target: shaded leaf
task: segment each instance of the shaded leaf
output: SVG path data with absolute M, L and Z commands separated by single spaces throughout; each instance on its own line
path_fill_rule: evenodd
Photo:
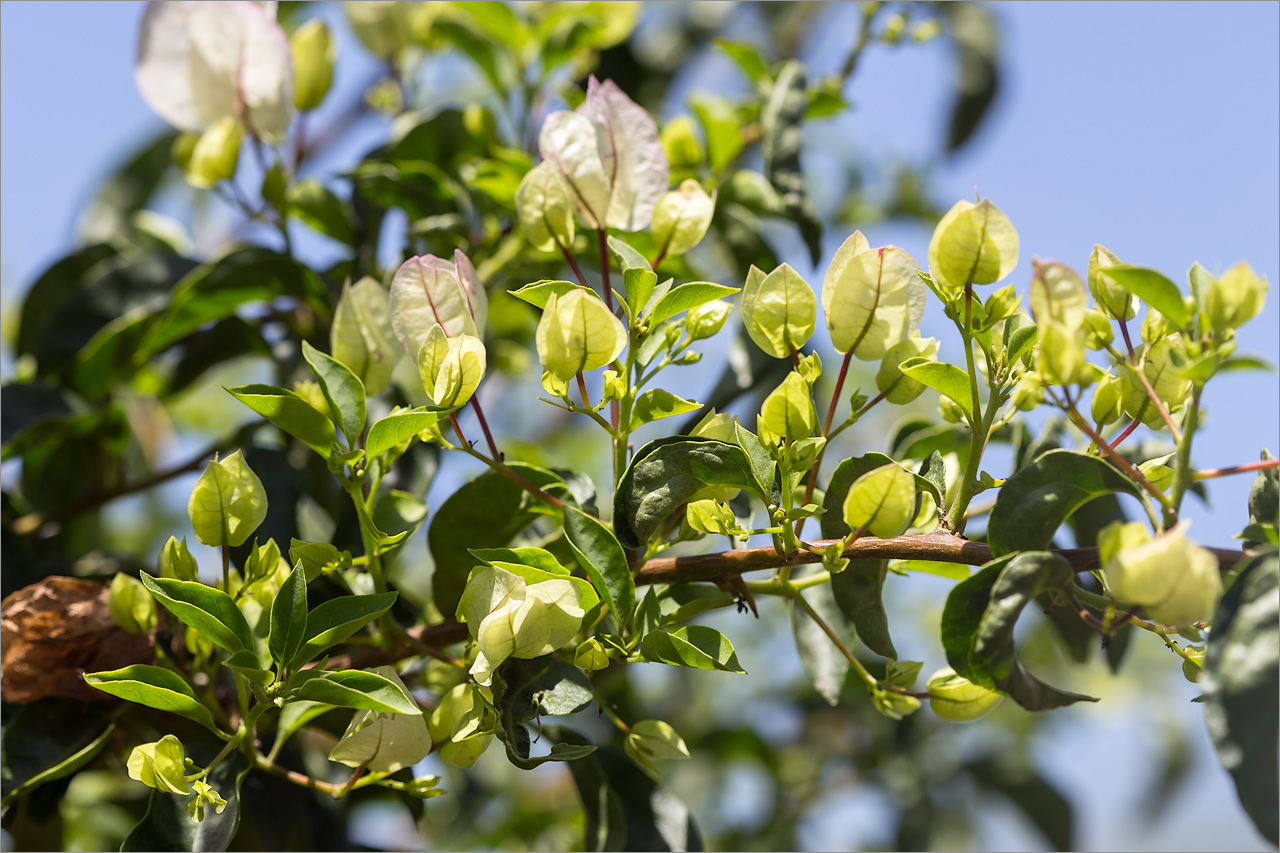
M 346 639 L 362 627 L 378 618 L 390 608 L 398 594 L 393 591 L 379 594 L 342 596 L 320 603 L 307 615 L 304 641 L 293 658 L 292 665 L 300 665 L 311 660 L 324 650 Z
M 716 670 L 745 674 L 738 661 L 731 642 L 720 632 L 706 626 L 693 625 L 680 628 L 674 631 L 652 630 L 645 635 L 641 645 L 641 652 L 645 660 L 701 669 Z
M 898 655 L 891 639 L 882 599 L 882 590 L 887 571 L 887 560 L 851 560 L 844 571 L 832 575 L 830 584 L 835 603 L 844 616 L 848 617 L 863 644 L 877 654 L 890 659 L 897 659 Z
M 365 424 L 365 388 L 363 383 L 345 364 L 314 348 L 308 342 L 302 341 L 302 351 L 304 358 L 310 366 L 329 405 L 334 421 L 341 426 L 349 448 L 354 450 Z
M 204 781 L 217 791 L 228 803 L 221 815 L 208 808 L 200 824 L 190 819 L 187 803 L 199 794 L 181 795 L 152 791 L 147 812 L 124 841 L 121 851 L 222 851 L 230 847 L 239 827 L 241 812 L 240 792 L 243 781 L 252 767 L 246 756 L 235 749 L 211 770 Z M 188 756 L 201 765 L 208 765 L 222 743 L 196 742 L 186 739 L 184 743 Z
M 618 626 L 625 625 L 629 620 L 635 605 L 635 584 L 623 549 L 611 531 L 597 520 L 570 505 L 566 505 L 564 511 L 564 528 L 567 540 L 579 563 L 590 579 L 601 599 L 607 600 Z
M 793 635 L 804 669 L 818 694 L 832 706 L 837 705 L 850 668 L 849 662 L 832 640 L 802 607 L 788 600 Z M 851 650 L 855 640 L 853 627 L 837 605 L 833 590 L 829 584 L 822 584 L 806 591 L 806 601 Z M 833 576 L 833 580 L 852 570 L 852 565 L 846 572 Z
M 271 606 L 268 648 L 273 661 L 282 670 L 291 665 L 308 634 L 307 623 L 308 618 L 307 585 L 303 563 L 298 561 L 278 590 Z
M 821 226 L 814 213 L 806 190 L 800 156 L 803 145 L 803 124 L 809 101 L 803 66 L 798 61 L 790 60 L 779 69 L 761 116 L 763 161 L 765 173 L 783 201 L 787 217 L 795 222 L 808 249 L 812 265 L 817 266 L 822 255 Z
M 139 578 L 160 604 L 176 616 L 185 624 L 198 631 L 216 645 L 232 652 L 254 648 L 252 633 L 242 613 L 226 593 L 198 582 L 164 578 L 155 578 L 143 573 Z
M 384 713 L 419 715 L 423 712 L 413 699 L 394 682 L 376 673 L 359 670 L 339 670 L 334 672 L 313 673 L 308 671 L 297 687 L 297 695 L 301 698 L 337 706 L 360 709 Z
M 74 773 L 97 755 L 115 728 L 114 713 L 100 703 L 89 704 L 61 698 L 42 700 L 25 705 L 6 717 L 0 737 L 3 759 L 0 765 L 0 795 L 6 808 L 12 799 L 39 785 Z

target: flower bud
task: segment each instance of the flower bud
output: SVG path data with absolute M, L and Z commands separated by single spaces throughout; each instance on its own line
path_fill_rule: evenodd
M 1222 587 L 1217 558 L 1212 552 L 1188 540 L 1184 534 L 1189 525 L 1186 521 L 1153 538 L 1140 522 L 1110 524 L 1099 534 L 1098 545 L 1103 565 L 1103 577 L 1111 594 L 1122 601 L 1143 606 L 1151 619 L 1162 624 L 1176 626 L 1210 619 L 1222 594 Z
M 108 612 L 115 623 L 129 634 L 145 634 L 156 626 L 156 601 L 138 579 L 122 573 L 117 573 L 110 584 L 107 601 Z
M 1083 325 L 1085 332 L 1085 343 L 1087 348 L 1094 351 L 1102 350 L 1114 340 L 1114 329 L 1108 316 L 1096 308 L 1092 308 L 1086 312 Z
M 182 744 L 176 736 L 170 734 L 164 736 L 160 741 L 138 745 L 133 748 L 127 761 L 127 770 L 129 777 L 164 793 L 187 795 L 192 791 L 185 778 L 185 752 Z
M 626 393 L 626 382 L 615 370 L 605 370 L 602 376 L 603 381 L 602 394 L 602 402 L 622 400 Z
M 175 536 L 170 536 L 160 552 L 157 566 L 160 577 L 189 581 L 197 580 L 198 574 L 198 567 L 196 562 L 189 552 L 185 537 L 180 541 Z
M 1094 421 L 1100 426 L 1105 426 L 1118 420 L 1123 416 L 1123 405 L 1125 390 L 1125 385 L 1121 379 L 1107 372 L 1094 391 L 1091 406 L 1091 415 Z
M 723 502 L 711 499 L 691 501 L 686 507 L 686 520 L 691 528 L 701 534 L 733 536 L 739 529 L 732 510 Z
M 486 369 L 486 355 L 484 345 L 478 338 L 464 333 L 456 337 L 446 339 L 439 324 L 432 327 L 419 353 L 419 372 L 425 389 L 436 406 L 443 408 L 456 408 L 466 404 L 478 387 Z
M 843 504 L 843 518 L 847 526 L 854 531 L 863 528 L 878 538 L 892 538 L 902 534 L 916 514 L 916 488 L 913 475 L 897 463 L 890 463 L 863 474 L 853 482 Z
M 578 589 L 569 579 L 554 579 L 528 585 L 522 577 L 495 567 L 485 567 L 468 581 L 458 609 L 477 645 L 477 657 L 470 671 L 480 685 L 489 685 L 494 668 L 509 657 L 532 658 L 551 653 L 567 643 L 580 628 L 584 612 L 580 604 Z
M 690 309 L 686 313 L 685 324 L 691 340 L 697 340 L 710 337 L 718 333 L 724 326 L 733 308 L 732 304 L 719 299 L 715 299 Z
M 798 440 L 809 437 L 817 425 L 817 416 L 813 405 L 810 387 L 798 373 L 792 372 L 765 400 L 761 409 L 761 422 L 762 440 L 766 432 L 772 440 L 768 443 L 775 444 L 782 439 Z
M 961 676 L 948 666 L 938 670 L 928 680 L 926 688 L 930 696 L 930 707 L 939 718 L 951 722 L 969 722 L 980 718 L 990 712 L 1004 698 L 1001 694 L 976 684 Z
M 861 232 L 855 232 L 837 251 L 824 277 L 822 299 L 826 321 L 833 345 L 838 352 L 850 352 L 862 360 L 879 360 L 891 346 L 908 338 L 917 329 L 923 315 L 927 290 L 918 277 L 919 266 L 908 253 L 897 247 L 889 246 L 871 250 Z
M 1099 244 L 1095 246 L 1091 255 L 1087 271 L 1088 287 L 1099 309 L 1112 319 L 1124 321 L 1136 316 L 1139 300 L 1104 272 L 1106 268 L 1123 263 L 1114 254 Z
M 784 263 L 766 276 L 753 266 L 741 294 L 742 321 L 751 339 L 766 353 L 775 358 L 783 358 L 802 348 L 814 331 L 816 319 L 816 300 L 812 289 L 794 269 Z
M 391 324 L 388 291 L 373 278 L 366 277 L 354 284 L 345 286 L 335 312 L 331 333 L 331 350 L 333 357 L 345 364 L 363 382 L 367 395 L 375 396 L 386 388 L 403 351 L 396 343 L 395 333 Z
M 554 294 L 549 298 L 536 331 L 536 345 L 543 368 L 566 383 L 579 372 L 599 368 L 616 360 L 625 348 L 628 338 L 626 328 L 595 293 L 581 289 L 574 289 L 559 297 Z
M 199 823 L 203 820 L 206 805 L 213 806 L 215 814 L 221 814 L 225 811 L 227 804 L 226 800 L 214 789 L 202 780 L 192 780 L 191 786 L 196 796 L 187 802 L 187 807 L 190 817 L 194 822 Z
M 363 766 L 370 771 L 392 773 L 421 761 L 431 751 L 431 739 L 424 714 L 404 714 L 357 710 L 345 732 L 329 753 L 329 759 L 353 767 Z M 396 684 L 407 696 L 408 690 L 392 666 L 381 666 L 371 671 Z
M 688 178 L 681 183 L 678 189 L 664 194 L 659 200 L 653 211 L 650 229 L 651 234 L 661 253 L 668 256 L 678 256 L 687 252 L 700 242 L 708 230 L 714 210 L 714 198 L 707 194 L 699 182 Z
M 531 245 L 543 251 L 552 251 L 556 246 L 567 247 L 572 245 L 575 235 L 574 201 L 560 174 L 551 163 L 544 161 L 529 171 L 521 181 L 515 195 L 515 207 L 522 231 Z
M 946 423 L 958 424 L 964 422 L 965 416 L 963 409 L 948 397 L 940 397 L 939 404 L 939 415 Z
M 592 637 L 580 644 L 575 653 L 574 660 L 574 665 L 588 671 L 595 671 L 607 668 L 610 662 L 608 655 L 602 643 L 597 639 Z
M 1018 235 L 1009 219 L 987 199 L 975 204 L 965 200 L 958 202 L 945 214 L 936 227 L 929 246 L 928 260 L 933 283 L 942 293 L 954 298 L 963 293 L 966 283 L 981 284 L 995 283 L 1007 277 L 1017 265 L 1019 246 Z
M 935 338 L 921 338 L 917 336 L 909 338 L 894 345 L 885 353 L 875 379 L 878 390 L 885 395 L 885 399 L 891 403 L 902 405 L 913 401 L 923 393 L 926 386 L 902 373 L 900 367 L 902 363 L 911 358 L 919 357 L 933 360 L 937 355 L 940 342 Z
M 292 52 L 294 73 L 294 100 L 296 108 L 303 111 L 314 109 L 321 103 L 331 88 L 336 54 L 336 46 L 328 26 L 320 18 L 313 18 L 298 28 L 290 39 Z
M 625 752 L 643 766 L 655 771 L 653 760 L 690 758 L 690 754 L 685 744 L 674 728 L 664 721 L 654 720 L 645 720 L 632 725 L 624 743 Z
M 457 685 L 442 697 L 427 723 L 431 740 L 440 745 L 441 756 L 445 761 L 463 768 L 471 767 L 493 739 L 496 719 L 478 696 L 476 688 L 470 682 Z
M 1175 364 L 1185 364 L 1187 360 L 1185 345 L 1180 335 L 1170 335 L 1158 341 L 1147 348 L 1142 369 L 1153 390 L 1171 412 L 1181 408 L 1185 398 L 1191 389 L 1191 382 L 1181 375 Z M 1119 375 L 1124 387 L 1123 412 L 1130 417 L 1136 417 L 1153 429 L 1161 429 L 1163 420 L 1140 379 L 1127 367 Z
M 1035 263 L 1035 274 L 1030 287 L 1030 302 L 1037 325 L 1039 340 L 1037 348 L 1036 370 L 1047 384 L 1067 384 L 1086 381 L 1084 374 L 1087 368 L 1084 325 L 1088 306 L 1088 297 L 1084 284 L 1070 267 L 1057 262 Z
M 190 157 L 182 167 L 188 182 L 197 187 L 207 189 L 222 181 L 233 178 L 237 169 L 241 142 L 244 131 L 243 125 L 233 116 L 226 116 L 201 134 L 191 151 Z
M 1044 386 L 1041 377 L 1035 372 L 1027 372 L 1019 380 L 1014 389 L 1011 400 L 1015 408 L 1020 411 L 1031 411 L 1043 404 L 1044 400 Z
M 417 356 L 430 330 L 435 325 L 441 326 L 445 336 L 451 338 L 463 333 L 477 337 L 483 337 L 487 313 L 487 294 L 468 258 L 457 249 L 452 263 L 432 255 L 410 258 L 397 270 L 392 283 L 389 302 L 392 328 L 408 353 Z
M 1229 270 L 1220 279 L 1212 280 L 1205 295 L 1205 309 L 1214 332 L 1220 335 L 1239 327 L 1260 313 L 1265 302 L 1267 283 L 1265 278 L 1259 278 L 1247 263 L 1242 262 Z

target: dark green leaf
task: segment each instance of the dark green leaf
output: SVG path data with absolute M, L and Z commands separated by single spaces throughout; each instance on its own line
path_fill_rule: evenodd
M 218 730 L 213 720 L 210 710 L 198 700 L 193 690 L 181 676 L 170 670 L 155 666 L 137 664 L 116 670 L 84 674 L 85 682 L 103 692 L 132 702 L 187 717 L 213 731 Z
M 550 655 L 531 660 L 512 659 L 504 665 L 493 683 L 494 704 L 498 711 L 499 721 L 496 733 L 505 745 L 509 760 L 521 769 L 530 769 L 548 761 L 571 761 L 594 752 L 596 747 L 588 744 L 556 743 L 548 756 L 530 757 L 530 737 L 526 724 L 543 714 L 560 715 L 575 713 L 587 707 L 594 698 L 590 684 L 581 670 Z
M 465 484 L 442 504 L 432 520 L 428 534 L 428 544 L 435 562 L 435 570 L 432 578 L 433 600 L 442 614 L 455 613 L 469 574 L 475 563 L 469 548 L 504 547 L 537 517 L 554 510 L 498 472 L 490 470 Z M 563 480 L 552 472 L 519 462 L 511 462 L 507 465 L 525 479 L 543 489 L 558 485 L 563 492 Z
M 124 841 L 121 851 L 223 851 L 230 846 L 239 827 L 241 812 L 240 792 L 242 783 L 252 767 L 247 757 L 240 750 L 234 750 L 211 770 L 205 781 L 226 800 L 227 805 L 221 815 L 206 807 L 204 819 L 199 823 L 192 821 L 187 810 L 187 803 L 198 794 L 193 793 L 185 796 L 152 791 L 147 812 Z M 187 755 L 201 765 L 207 765 L 214 757 L 222 743 L 196 743 L 184 738 Z
M 291 665 L 309 632 L 307 626 L 308 611 L 305 569 L 302 562 L 298 561 L 278 590 L 271 607 L 268 646 L 272 659 L 281 670 Z
M 1016 551 L 1041 550 L 1050 547 L 1056 531 L 1081 505 L 1101 496 L 1114 493 L 1140 494 L 1136 484 L 1100 458 L 1066 450 L 1052 450 L 1041 455 L 1035 462 L 1020 469 L 1001 487 L 989 521 L 988 538 L 993 554 L 1000 555 Z M 1094 544 L 1081 542 L 1082 547 Z
M 803 608 L 789 601 L 788 605 L 796 647 L 805 670 L 817 693 L 831 705 L 836 707 L 850 668 L 848 660 L 831 639 Z M 827 584 L 821 584 L 806 591 L 806 599 L 812 608 L 836 634 L 848 649 L 852 649 L 855 642 L 854 628 L 837 605 L 833 589 Z
M 672 288 L 657 301 L 653 309 L 651 318 L 653 322 L 661 322 L 683 312 L 716 299 L 739 292 L 739 288 L 730 287 L 707 282 L 689 282 Z
M 946 146 L 947 153 L 954 153 L 967 143 L 987 115 L 998 90 L 999 78 L 997 59 L 997 30 L 990 13 L 983 6 L 968 4 L 947 4 L 940 7 L 948 20 L 956 47 L 959 66 L 954 76 L 956 92 L 951 111 Z
M 1191 313 L 1179 289 L 1175 283 L 1155 270 L 1124 264 L 1117 264 L 1106 268 L 1105 273 L 1128 291 L 1143 300 L 1165 317 L 1179 330 L 1186 329 L 1190 322 Z
M 891 639 L 882 600 L 882 590 L 887 571 L 887 560 L 851 560 L 843 572 L 832 575 L 830 584 L 834 600 L 840 611 L 851 621 L 859 639 L 872 651 L 886 658 L 897 659 L 898 655 Z
M 313 229 L 340 242 L 351 245 L 355 243 L 354 233 L 342 201 L 320 182 L 313 179 L 303 179 L 290 185 L 285 196 L 289 214 Z
M 788 60 L 781 68 L 772 86 L 761 116 L 764 171 L 783 201 L 787 217 L 795 222 L 808 249 L 812 265 L 817 266 L 822 255 L 821 226 L 814 214 L 806 188 L 800 158 L 803 142 L 803 124 L 809 101 L 803 66 L 798 61 Z
M 641 651 L 645 660 L 701 669 L 716 670 L 745 674 L 738 661 L 731 642 L 723 634 L 709 627 L 695 625 L 683 627 L 671 632 L 663 630 L 652 630 L 645 635 L 641 645 Z
M 1250 526 L 1269 524 L 1280 527 L 1280 469 L 1270 468 L 1259 471 L 1250 490 L 1248 502 Z M 1243 544 L 1244 548 L 1257 548 L 1264 544 L 1262 537 L 1245 536 Z M 1264 461 L 1272 458 L 1270 452 L 1263 450 L 1260 457 Z
M 1233 777 L 1241 803 L 1257 828 L 1272 844 L 1280 844 L 1280 792 L 1277 780 L 1277 755 L 1280 726 L 1280 562 L 1274 549 L 1250 559 L 1241 569 L 1216 611 L 1200 681 L 1205 693 L 1205 720 L 1223 765 Z
M 285 432 L 297 438 L 324 458 L 328 458 L 332 452 L 331 445 L 335 437 L 334 425 L 330 418 L 317 410 L 296 394 L 286 389 L 273 386 L 255 384 L 225 389 L 252 410 L 266 418 Z
M 22 706 L 11 715 L 6 715 L 0 740 L 3 761 L 0 767 L 0 795 L 6 808 L 15 797 L 39 785 L 74 773 L 97 755 L 115 728 L 114 714 L 101 703 L 86 703 L 63 698 L 47 698 Z
M 379 594 L 338 597 L 321 603 L 307 615 L 305 639 L 291 662 L 296 666 L 310 661 L 327 648 L 343 641 L 365 625 L 378 618 L 387 611 L 396 600 L 397 592 L 387 592 Z
M 624 551 L 613 533 L 600 522 L 570 505 L 566 505 L 564 511 L 564 527 L 567 540 L 579 563 L 590 579 L 601 599 L 607 600 L 618 626 L 626 625 L 635 606 L 635 585 Z
M 195 629 L 216 645 L 233 652 L 254 647 L 252 633 L 240 610 L 226 593 L 198 582 L 164 578 L 156 578 L 142 572 L 140 579 L 157 601 L 187 625 Z
M 683 436 L 675 436 L 649 442 L 637 451 L 627 468 L 615 496 L 614 522 L 619 542 L 627 548 L 642 548 L 681 504 L 685 503 L 707 486 L 730 486 L 750 490 L 761 496 L 768 494 L 756 480 L 751 464 L 741 447 L 716 440 Z
M 329 405 L 334 421 L 342 427 L 349 448 L 354 449 L 365 424 L 365 389 L 363 383 L 347 366 L 303 341 L 302 346 L 303 356 L 312 370 Z
M 337 706 L 368 710 L 377 712 L 416 715 L 423 713 L 416 702 L 395 683 L 375 673 L 358 670 L 340 670 L 332 672 L 325 672 L 302 680 L 297 689 L 298 697 Z
M 1027 764 L 985 757 L 963 767 L 980 786 L 1004 795 L 1041 833 L 1054 849 L 1063 851 L 1076 849 L 1073 837 L 1073 809 L 1071 803 L 1056 787 Z

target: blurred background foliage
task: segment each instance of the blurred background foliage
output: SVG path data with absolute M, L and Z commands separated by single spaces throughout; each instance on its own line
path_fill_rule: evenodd
M 184 530 L 189 475 L 214 451 L 240 446 L 268 489 L 271 510 L 259 537 L 322 539 L 359 551 L 359 524 L 318 458 L 265 429 L 221 387 L 264 380 L 288 387 L 306 375 L 299 348 L 304 339 L 326 349 L 333 306 L 344 282 L 369 274 L 385 282 L 404 256 L 466 250 L 490 291 L 490 376 L 481 392 L 509 457 L 608 478 L 604 437 L 550 409 L 529 404 L 541 392 L 531 342 L 537 314 L 504 293 L 532 280 L 564 277 L 561 258 L 528 248 L 511 222 L 513 191 L 536 156 L 536 129 L 548 110 L 578 103 L 588 74 L 613 81 L 659 118 L 675 180 L 695 176 L 719 192 L 711 236 L 687 257 L 667 261 L 667 274 L 740 285 L 751 263 L 770 270 L 782 259 L 812 266 L 850 231 L 894 222 L 929 230 L 950 201 L 931 192 L 932 172 L 983 133 L 1003 82 L 997 22 L 981 4 L 859 3 L 836 66 L 805 67 L 804 194 L 786 198 L 762 151 L 762 109 L 779 64 L 805 55 L 832 15 L 826 3 L 652 3 L 399 4 L 396 12 L 285 1 L 278 15 L 288 31 L 319 14 L 338 30 L 342 54 L 363 50 L 379 59 L 356 95 L 314 114 L 294 141 L 302 166 L 284 201 L 294 221 L 279 229 L 255 200 L 277 190 L 247 149 L 237 179 L 247 198 L 192 189 L 171 162 L 172 132 L 144 141 L 84 205 L 78 248 L 40 274 L 5 320 L 3 593 L 57 574 L 93 579 L 150 569 L 166 536 Z M 603 746 L 592 760 L 519 772 L 494 748 L 469 772 L 427 759 L 450 795 L 424 802 L 371 787 L 338 802 L 260 773 L 247 776 L 242 793 L 245 815 L 232 849 L 581 849 L 584 837 L 631 849 L 964 849 L 990 842 L 989 817 L 1014 818 L 1016 844 L 1073 850 L 1081 819 L 1067 794 L 1043 772 L 1045 747 L 1062 724 L 1007 703 L 978 725 L 953 727 L 923 713 L 895 723 L 878 714 L 860 685 L 849 685 L 834 709 L 815 694 L 800 664 L 781 603 L 767 602 L 759 616 L 718 610 L 705 621 L 732 635 L 748 677 L 641 666 L 610 670 L 602 688 L 626 719 L 665 718 L 682 733 L 694 758 L 672 767 L 661 790 L 625 759 L 611 726 L 590 710 L 565 721 Z M 78 771 L 40 785 L 6 808 L 3 824 L 9 849 L 117 848 L 146 808 L 145 789 L 124 777 L 122 748 L 165 732 L 136 707 L 125 714 L 46 698 L 25 721 L 53 742 L 71 732 L 115 731 Z M 830 133 L 832 118 L 857 112 L 859 68 L 885 51 L 909 52 L 931 37 L 946 41 L 952 58 L 945 130 L 923 159 L 876 159 L 858 145 L 856 121 Z M 686 369 L 687 397 L 746 416 L 788 368 L 740 342 L 709 346 L 702 364 Z M 1085 690 L 1106 671 L 1079 665 L 1100 653 L 1077 620 L 1026 620 L 1019 648 L 1032 669 Z M 917 575 L 888 581 L 886 599 L 904 657 L 935 661 L 938 614 L 951 580 Z M 1182 718 L 1170 713 L 1148 723 L 1161 763 L 1136 776 L 1146 805 L 1134 820 L 1154 821 L 1191 764 Z M 397 465 L 394 485 L 436 507 L 478 468 L 419 443 Z M 433 620 L 425 531 L 401 549 L 394 569 L 402 621 Z M 290 745 L 281 761 L 326 778 L 328 751 L 347 719 L 332 713 Z M 1133 644 L 1123 691 L 1108 687 L 1109 702 L 1165 681 L 1174 664 L 1146 641 Z M 842 437 L 843 451 L 884 450 L 901 427 L 882 414 Z M 58 745 L 5 739 L 6 786 Z M 354 151 L 351 131 L 372 119 L 386 128 L 384 142 Z M 383 404 L 419 402 L 397 384 Z M 626 814 L 625 829 L 610 824 L 611 808 Z M 905 415 L 937 419 L 919 403 Z M 20 707 L 4 705 L 7 728 Z

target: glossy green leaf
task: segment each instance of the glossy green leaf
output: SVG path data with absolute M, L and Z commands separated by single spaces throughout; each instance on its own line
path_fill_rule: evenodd
M 152 577 L 143 572 L 139 577 L 155 597 L 157 601 L 187 625 L 195 629 L 215 644 L 231 652 L 254 648 L 252 633 L 242 613 L 226 593 L 198 582 Z
M 13 799 L 42 784 L 74 773 L 96 757 L 115 729 L 115 714 L 103 703 L 86 703 L 63 698 L 47 698 L 24 705 L 6 713 L 0 744 L 3 760 L 0 766 L 0 796 L 6 809 Z
M 304 565 L 299 560 L 281 585 L 272 603 L 270 614 L 270 627 L 268 647 L 272 659 L 281 670 L 290 666 L 308 634 L 307 622 L 308 618 L 307 585 Z
M 1225 594 L 1212 621 L 1213 629 L 1208 643 L 1201 680 L 1205 696 L 1205 719 L 1221 762 L 1235 782 L 1242 806 L 1260 832 L 1273 844 L 1280 844 L 1280 792 L 1277 781 L 1277 740 L 1280 724 L 1276 695 L 1280 694 L 1280 561 L 1274 548 L 1246 562 Z
M 297 688 L 297 697 L 333 705 L 385 713 L 420 715 L 422 711 L 415 701 L 395 683 L 375 673 L 358 670 L 340 670 L 319 674 L 301 681 Z
M 564 527 L 567 540 L 575 556 L 602 600 L 607 600 L 618 626 L 625 625 L 629 620 L 635 605 L 635 585 L 624 551 L 614 534 L 600 522 L 573 506 L 566 505 L 564 511 Z
M 900 367 L 901 372 L 955 402 L 963 411 L 971 415 L 975 412 L 970 377 L 966 371 L 954 365 L 916 357 L 903 362 Z
M 657 282 L 657 277 L 646 258 L 629 244 L 616 237 L 610 236 L 607 241 L 608 248 L 622 271 L 626 297 L 631 310 L 635 314 L 639 314 L 650 300 Z
M 305 620 L 306 632 L 302 643 L 292 660 L 291 665 L 300 665 L 313 659 L 326 649 L 341 642 L 389 610 L 398 595 L 395 591 L 380 594 L 341 596 L 321 603 L 308 613 Z
M 285 432 L 297 438 L 324 458 L 331 456 L 331 446 L 336 434 L 332 420 L 293 392 L 279 387 L 255 384 L 225 389 L 255 412 L 263 416 Z
M 345 364 L 314 348 L 304 340 L 302 346 L 303 357 L 311 368 L 329 405 L 334 421 L 340 425 L 347 440 L 348 448 L 354 449 L 364 428 L 366 415 L 365 390 L 364 384 Z
M 1128 291 L 1144 301 L 1154 308 L 1174 325 L 1177 330 L 1185 329 L 1190 323 L 1191 313 L 1179 289 L 1175 283 L 1157 271 L 1126 264 L 1116 264 L 1105 268 L 1105 273 Z
M 375 422 L 370 428 L 366 441 L 366 452 L 370 458 L 378 456 L 399 445 L 414 438 L 424 430 L 428 429 L 447 418 L 450 413 L 456 410 L 451 408 L 439 409 L 428 405 L 416 409 L 391 414 Z
M 890 659 L 898 659 L 898 654 L 891 639 L 882 599 L 883 584 L 887 573 L 887 560 L 851 560 L 844 571 L 832 575 L 830 585 L 834 602 L 852 624 L 863 644 L 874 653 Z
M 650 442 L 638 450 L 625 471 L 615 496 L 614 523 L 619 542 L 626 548 L 642 548 L 678 507 L 708 486 L 728 486 L 751 490 L 760 495 L 770 494 L 756 481 L 753 467 L 741 447 L 712 439 L 675 436 Z
M 193 690 L 182 677 L 173 671 L 156 666 L 137 664 L 115 670 L 84 674 L 85 683 L 105 693 L 132 702 L 187 717 L 213 731 L 218 731 L 209 709 L 198 700 Z
M 645 660 L 680 666 L 745 674 L 738 661 L 732 643 L 720 632 L 707 626 L 685 626 L 674 631 L 654 630 L 645 635 L 641 645 L 641 653 Z
M 507 291 L 512 295 L 540 309 L 544 309 L 552 294 L 558 297 L 576 289 L 585 289 L 579 284 L 572 282 L 560 280 L 544 280 L 524 285 L 517 290 Z
M 656 388 L 642 392 L 635 400 L 631 427 L 633 431 L 644 424 L 664 418 L 696 411 L 701 408 L 701 404 L 681 398 L 664 389 Z
M 672 288 L 663 295 L 655 304 L 651 316 L 652 322 L 661 322 L 689 309 L 738 292 L 739 288 L 725 286 L 708 282 L 689 282 Z
M 1101 458 L 1066 450 L 1051 450 L 1018 471 L 1000 488 L 995 506 L 989 515 L 988 538 L 993 554 L 1000 555 L 1016 551 L 1041 550 L 1050 547 L 1056 531 L 1074 512 L 1087 502 L 1104 495 L 1116 493 L 1139 494 L 1137 485 Z
M 830 705 L 836 706 L 850 669 L 848 660 L 827 634 L 803 608 L 789 601 L 788 606 L 795 643 L 804 668 L 817 693 Z M 828 584 L 821 584 L 802 593 L 809 604 L 850 650 L 855 646 L 854 628 L 837 604 L 833 588 Z M 833 579 L 848 573 L 846 568 L 846 572 L 833 576 Z

